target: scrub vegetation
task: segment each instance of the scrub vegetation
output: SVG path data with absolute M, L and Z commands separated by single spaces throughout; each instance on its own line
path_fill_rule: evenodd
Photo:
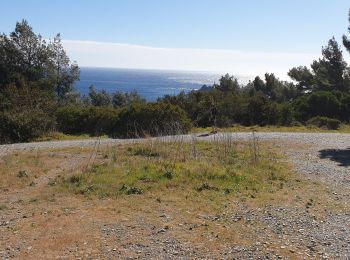
M 4 34 L 0 35 L 0 143 L 24 142 L 45 139 L 50 133 L 61 132 L 66 135 L 108 136 L 112 137 L 127 138 L 183 134 L 188 132 L 193 128 L 229 128 L 235 125 L 241 125 L 247 127 L 255 126 L 292 127 L 316 127 L 316 129 L 339 130 L 350 121 L 350 69 L 343 56 L 341 45 L 333 37 L 322 49 L 322 56 L 308 67 L 303 65 L 290 70 L 288 74 L 293 81 L 281 81 L 272 73 L 266 73 L 262 79 L 260 75 L 247 84 L 241 85 L 236 78 L 228 74 L 222 77 L 218 83 L 211 86 L 204 86 L 199 90 L 187 93 L 183 92 L 176 96 L 163 96 L 155 102 L 148 102 L 135 91 L 130 93 L 98 91 L 94 86 L 90 86 L 89 95 L 83 96 L 74 90 L 74 82 L 79 80 L 80 72 L 78 65 L 70 60 L 61 44 L 61 37 L 58 33 L 52 40 L 46 41 L 40 35 L 35 33 L 26 20 L 17 23 L 14 31 L 8 35 Z M 350 40 L 345 35 L 342 42 L 346 50 L 350 51 Z

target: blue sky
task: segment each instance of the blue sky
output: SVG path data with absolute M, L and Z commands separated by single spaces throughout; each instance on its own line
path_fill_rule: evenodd
M 65 40 L 70 40 L 67 44 L 67 51 L 83 65 L 92 66 L 118 66 L 147 68 L 147 59 L 150 59 L 149 68 L 162 68 L 161 60 L 168 59 L 180 53 L 169 55 L 164 54 L 165 48 L 169 51 L 182 50 L 182 55 L 189 55 L 184 50 L 205 50 L 204 55 L 217 55 L 213 53 L 208 54 L 209 49 L 217 51 L 231 51 L 232 61 L 237 63 L 233 52 L 242 54 L 237 60 L 242 61 L 244 54 L 255 54 L 260 60 L 255 63 L 274 62 L 263 59 L 263 56 L 276 55 L 274 60 L 278 60 L 278 54 L 304 55 L 300 62 L 306 62 L 316 55 L 333 35 L 339 40 L 348 27 L 347 17 L 350 4 L 349 0 L 180 0 L 63 0 L 57 1 L 31 0 L 1 0 L 0 31 L 7 33 L 14 29 L 15 22 L 24 18 L 28 20 L 36 32 L 40 33 L 46 38 L 52 37 L 55 33 L 60 32 Z M 134 45 L 158 48 L 159 52 L 154 49 L 150 52 L 138 52 L 146 57 L 140 60 L 132 58 L 130 63 L 114 63 L 108 58 L 129 60 L 127 56 L 120 57 L 121 50 L 115 52 L 115 56 L 101 55 L 102 50 L 94 53 L 98 48 L 109 50 L 120 48 L 119 44 L 123 44 L 123 51 L 133 52 Z M 182 63 L 174 60 L 174 66 L 169 66 L 171 61 L 166 61 L 164 67 L 168 69 L 181 69 L 188 59 L 183 58 Z M 214 66 L 197 66 L 194 61 L 184 69 L 203 70 L 215 70 Z M 266 68 L 260 67 L 258 72 L 275 68 L 281 68 L 281 63 Z M 152 55 L 160 60 L 156 65 L 151 59 Z M 206 62 L 218 62 L 214 56 Z M 236 65 L 226 69 L 233 70 L 240 66 Z M 219 70 L 224 70 L 225 66 L 217 66 Z M 90 42 L 101 43 L 98 47 Z M 298 62 L 294 59 L 288 66 Z M 231 61 L 226 59 L 227 65 Z M 128 45 L 130 49 L 125 49 Z M 86 57 L 90 54 L 91 58 Z

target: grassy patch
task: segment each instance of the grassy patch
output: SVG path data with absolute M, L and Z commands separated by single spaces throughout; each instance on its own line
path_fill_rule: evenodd
M 312 125 L 302 126 L 249 126 L 249 127 L 238 125 L 233 126 L 231 127 L 214 129 L 217 131 L 220 132 L 250 132 L 254 131 L 259 132 L 294 132 L 299 133 L 297 132 L 304 133 L 302 132 L 309 133 L 328 133 L 326 132 L 333 133 L 350 133 L 350 125 L 348 125 L 342 124 L 339 129 L 335 130 L 331 130 L 323 128 L 320 128 Z M 190 131 L 193 133 L 198 133 L 209 132 L 213 131 L 213 128 L 207 127 L 209 128 L 194 128 Z
M 162 142 L 155 139 L 136 144 L 127 144 L 116 147 L 105 148 L 101 153 L 101 159 L 94 163 L 90 167 L 76 172 L 72 175 L 59 181 L 58 190 L 67 191 L 79 194 L 96 195 L 100 197 L 115 197 L 123 195 L 144 194 L 155 192 L 183 192 L 195 195 L 206 193 L 214 193 L 222 195 L 242 193 L 251 197 L 255 197 L 262 192 L 272 193 L 280 189 L 288 179 L 291 174 L 287 165 L 282 163 L 277 163 L 280 157 L 273 150 L 265 147 L 256 140 L 248 142 L 235 143 L 228 136 L 209 142 L 199 141 L 194 139 L 189 142 L 185 142 L 179 138 L 166 142 Z
M 86 139 L 95 138 L 97 137 L 93 137 L 87 134 L 75 135 L 69 135 L 59 132 L 53 132 L 49 133 L 34 140 L 38 142 L 51 141 L 56 141 L 73 140 L 81 140 Z M 99 138 L 107 138 L 107 136 L 102 136 Z
M 0 188 L 6 188 L 23 187 L 30 184 L 35 178 L 40 175 L 45 173 L 47 169 L 42 160 L 42 153 L 39 151 L 34 151 L 30 153 L 16 153 L 4 156 L 0 160 Z
M 5 155 L 0 158 L 0 189 L 14 189 L 28 187 L 26 186 L 34 187 L 37 179 L 43 175 L 47 175 L 51 172 L 58 172 L 63 171 L 64 167 L 68 167 L 71 168 L 80 163 L 85 158 L 81 157 L 85 152 L 86 154 L 92 149 L 88 148 L 79 148 L 52 149 L 42 150 L 38 149 L 27 152 L 16 152 Z M 72 159 L 73 155 L 76 158 Z

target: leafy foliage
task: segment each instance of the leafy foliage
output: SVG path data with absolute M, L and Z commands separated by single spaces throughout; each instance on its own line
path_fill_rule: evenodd
M 191 123 L 185 112 L 177 106 L 162 102 L 156 102 L 158 103 L 139 104 L 135 104 L 121 110 L 118 121 L 117 121 L 113 130 L 112 136 L 117 137 L 138 137 L 152 136 L 169 135 L 187 133 L 191 127 Z
M 48 43 L 39 35 L 36 35 L 27 21 L 23 20 L 22 22 L 18 22 L 14 31 L 8 36 L 4 34 L 0 36 L 0 90 L 4 88 L 9 84 L 15 84 L 19 81 L 35 82 L 41 89 L 55 91 L 59 99 L 72 90 L 74 81 L 79 80 L 79 68 L 75 63 L 71 63 L 63 48 L 59 33 L 53 40 Z
M 272 73 L 266 73 L 263 77 L 259 76 L 245 85 L 240 84 L 235 76 L 227 74 L 222 76 L 217 84 L 206 86 L 197 91 L 183 92 L 175 96 L 165 96 L 156 102 L 148 102 L 135 91 L 128 93 L 118 92 L 112 93 L 90 86 L 88 96 L 81 97 L 79 93 L 74 92 L 74 82 L 79 79 L 80 70 L 76 62 L 71 62 L 63 47 L 60 33 L 47 42 L 39 35 L 35 34 L 26 20 L 17 23 L 14 31 L 8 35 L 0 34 L 0 142 L 22 142 L 32 140 L 53 130 L 58 130 L 68 134 L 108 135 L 114 137 L 139 137 L 187 133 L 191 126 L 206 127 L 228 127 L 234 124 L 251 125 L 279 125 L 312 124 L 322 127 L 337 128 L 339 120 L 350 123 L 350 69 L 343 56 L 341 47 L 333 37 L 322 50 L 322 57 L 312 63 L 310 67 L 302 66 L 292 68 L 288 74 L 294 82 L 281 81 Z M 350 51 L 350 40 L 344 35 L 343 40 L 345 48 Z
M 327 46 L 322 48 L 322 58 L 314 61 L 311 65 L 311 72 L 307 67 L 303 66 L 291 69 L 289 72 L 289 76 L 294 80 L 298 82 L 297 86 L 300 92 L 304 93 L 312 91 L 329 91 L 338 90 L 344 92 L 349 92 L 350 88 L 349 72 L 349 68 L 347 64 L 344 60 L 340 47 L 336 41 L 334 37 L 330 39 Z
M 331 130 L 335 130 L 339 129 L 341 123 L 339 120 L 330 118 L 317 116 L 318 117 L 311 118 L 311 119 L 307 121 L 307 124 L 316 126 L 320 128 L 326 128 Z
M 346 38 L 348 37 L 344 35 L 343 38 L 343 43 L 346 49 L 350 52 L 350 39 L 348 38 Z M 350 22 L 350 10 L 349 12 L 349 24 Z M 350 33 L 350 25 L 348 28 L 348 32 Z
M 22 142 L 31 140 L 40 136 L 51 130 L 55 127 L 54 111 L 65 95 L 73 90 L 73 82 L 79 78 L 79 69 L 77 65 L 71 63 L 62 46 L 59 34 L 53 40 L 48 43 L 39 35 L 35 34 L 27 21 L 23 20 L 22 22 L 18 22 L 14 31 L 8 35 L 4 34 L 0 36 L 0 142 Z
M 320 91 L 307 95 L 303 96 L 298 99 L 294 102 L 294 105 L 296 116 L 299 120 L 304 122 L 313 117 L 317 116 L 336 117 L 340 117 L 340 112 L 341 104 L 337 97 L 333 93 L 324 91 Z
M 10 85 L 0 93 L 0 142 L 4 143 L 19 142 L 24 142 L 38 137 L 55 128 L 55 121 L 53 115 L 55 108 L 54 96 L 50 93 L 41 90 L 35 86 L 22 85 L 20 89 L 14 85 Z
M 80 134 L 101 135 L 108 134 L 112 132 L 113 126 L 118 119 L 119 112 L 111 107 L 97 107 L 93 106 L 87 107 L 83 107 L 75 105 L 68 105 L 70 106 L 61 107 L 57 110 L 56 114 L 58 126 L 59 130 L 67 134 Z

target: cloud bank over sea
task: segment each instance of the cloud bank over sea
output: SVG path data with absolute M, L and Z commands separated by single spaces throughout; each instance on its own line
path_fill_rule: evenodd
M 128 68 L 170 70 L 195 71 L 203 71 L 219 73 L 230 73 L 236 75 L 253 76 L 258 75 L 262 75 L 267 72 L 274 73 L 282 79 L 289 79 L 287 73 L 292 67 L 310 64 L 313 60 L 318 58 L 321 54 L 313 53 L 269 52 L 261 52 L 224 49 L 202 49 L 180 48 L 161 48 L 119 43 L 71 40 L 64 40 L 63 43 L 70 57 L 78 62 L 80 66 L 120 68 Z

